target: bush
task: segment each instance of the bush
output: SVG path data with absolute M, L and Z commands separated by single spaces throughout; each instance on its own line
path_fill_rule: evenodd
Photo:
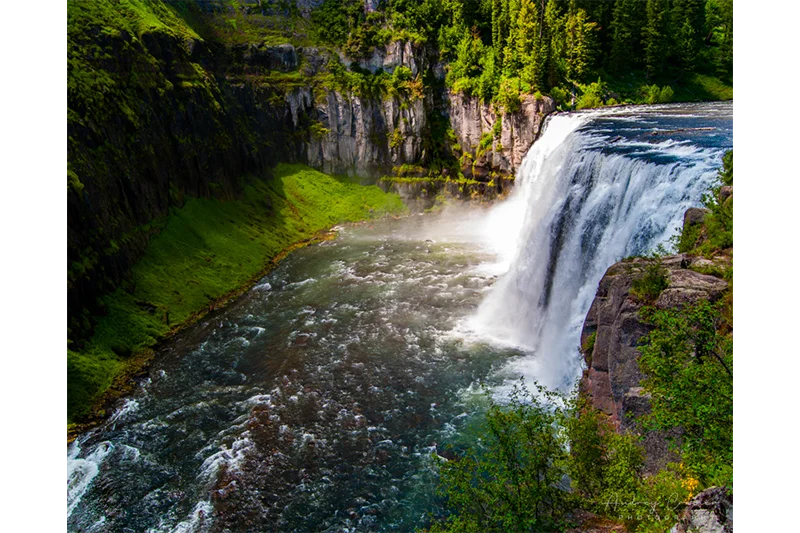
M 650 104 L 663 103 L 667 103 L 671 102 L 674 96 L 674 90 L 668 85 L 661 88 L 657 85 L 653 85 L 644 87 L 645 101 Z
M 506 113 L 513 113 L 520 109 L 521 103 L 520 93 L 522 89 L 519 78 L 505 78 L 501 81 L 495 101 Z
M 453 513 L 444 523 L 434 525 L 429 531 L 455 533 L 497 531 L 519 532 L 558 530 L 564 523 L 565 515 L 571 508 L 572 498 L 558 486 L 566 472 L 565 467 L 566 453 L 556 424 L 558 411 L 549 404 L 558 397 L 539 387 L 539 396 L 531 394 L 523 385 L 514 389 L 507 407 L 491 402 L 486 418 L 486 426 L 479 445 L 468 450 L 456 458 L 441 465 L 441 491 Z
M 553 87 L 550 91 L 550 95 L 555 101 L 558 106 L 563 107 L 569 106 L 571 103 L 571 97 L 570 93 L 566 90 L 560 87 Z
M 733 345 L 732 338 L 725 333 L 726 321 L 720 307 L 707 301 L 701 301 L 687 308 L 658 310 L 645 307 L 641 317 L 654 328 L 641 342 L 639 365 L 646 378 L 641 384 L 651 396 L 652 412 L 643 419 L 649 429 L 668 430 L 678 427 L 682 428 L 681 452 L 688 469 L 706 486 L 716 484 L 732 486 L 733 422 Z
M 630 293 L 640 301 L 648 302 L 652 302 L 656 300 L 662 291 L 668 287 L 669 283 L 666 270 L 663 266 L 660 257 L 651 254 L 648 262 L 645 263 L 641 275 L 633 280 Z
M 583 109 L 601 107 L 604 105 L 604 97 L 607 90 L 605 83 L 604 84 L 599 78 L 598 81 L 583 87 L 583 93 L 577 102 L 576 109 Z

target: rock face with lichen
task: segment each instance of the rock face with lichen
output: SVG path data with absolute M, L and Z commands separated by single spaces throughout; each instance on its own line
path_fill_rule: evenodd
M 580 382 L 581 392 L 590 397 L 594 407 L 607 414 L 620 430 L 640 431 L 638 419 L 650 411 L 650 402 L 640 385 L 643 376 L 638 365 L 638 347 L 642 338 L 650 331 L 650 327 L 639 318 L 639 312 L 645 304 L 630 292 L 633 280 L 640 276 L 651 259 L 638 258 L 613 264 L 601 279 L 596 295 L 585 320 L 581 337 L 587 367 Z M 652 305 L 660 309 L 675 308 L 696 303 L 701 300 L 715 301 L 720 298 L 728 286 L 725 280 L 693 270 L 701 270 L 713 261 L 683 254 L 663 257 L 661 261 L 666 271 L 668 285 Z M 644 432 L 645 471 L 654 473 L 676 457 L 669 451 L 667 438 L 678 434 L 667 435 L 660 432 Z M 717 258 L 717 263 L 724 263 L 726 258 Z M 589 338 L 594 338 L 593 346 Z
M 690 500 L 680 515 L 678 523 L 671 529 L 669 533 L 733 533 L 733 497 L 724 487 L 712 487 L 703 491 Z
M 518 109 L 508 112 L 482 101 L 480 98 L 452 92 L 449 96 L 447 105 L 450 123 L 462 152 L 461 169 L 466 177 L 485 178 L 493 174 L 506 176 L 515 174 L 527 152 L 540 133 L 546 116 L 555 111 L 556 107 L 555 101 L 547 96 L 538 99 L 529 94 L 523 97 Z

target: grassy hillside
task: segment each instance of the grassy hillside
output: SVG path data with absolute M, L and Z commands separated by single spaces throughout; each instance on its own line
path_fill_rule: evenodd
M 405 208 L 397 195 L 383 193 L 377 186 L 362 186 L 321 173 L 304 166 L 283 164 L 276 167 L 274 178 L 269 180 L 253 179 L 243 185 L 243 198 L 231 201 L 203 198 L 190 198 L 182 208 L 172 210 L 168 216 L 151 224 L 163 228 L 150 242 L 142 258 L 133 268 L 131 278 L 102 300 L 108 313 L 99 319 L 94 336 L 82 351 L 68 350 L 68 422 L 88 413 L 93 402 L 112 385 L 115 376 L 140 364 L 141 355 L 181 325 L 207 311 L 217 301 L 253 281 L 283 250 L 312 238 L 316 233 L 339 223 L 402 212 Z

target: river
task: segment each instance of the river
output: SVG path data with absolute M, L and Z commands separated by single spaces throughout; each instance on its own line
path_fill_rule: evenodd
M 105 424 L 79 437 L 68 449 L 68 530 L 73 531 L 201 532 L 224 531 L 410 531 L 428 525 L 430 513 L 440 512 L 435 495 L 437 454 L 447 454 L 448 444 L 468 442 L 486 404 L 484 388 L 499 398 L 521 376 L 564 391 L 572 389 L 582 367 L 577 348 L 580 328 L 604 269 L 623 257 L 648 251 L 678 231 L 686 208 L 697 205 L 714 178 L 723 151 L 732 146 L 732 102 L 629 107 L 552 116 L 524 161 L 512 196 L 491 208 L 447 207 L 443 212 L 341 227 L 336 239 L 298 250 L 233 304 L 215 312 L 162 347 L 139 391 L 123 401 Z

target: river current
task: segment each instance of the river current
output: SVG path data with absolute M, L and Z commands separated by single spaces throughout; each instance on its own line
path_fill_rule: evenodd
M 686 208 L 697 205 L 714 176 L 724 150 L 732 146 L 732 103 L 637 107 L 554 115 L 524 161 L 513 196 L 492 208 L 445 208 L 442 212 L 340 227 L 338 238 L 298 250 L 233 304 L 212 314 L 162 347 L 139 391 L 124 401 L 104 425 L 83 435 L 68 447 L 68 527 L 69 531 L 160 532 L 263 531 L 285 532 L 410 531 L 428 525 L 430 514 L 440 512 L 435 495 L 436 459 L 450 444 L 467 442 L 486 404 L 482 386 L 499 397 L 520 376 L 568 391 L 582 368 L 577 348 L 580 326 L 605 268 L 628 254 L 644 253 L 676 232 Z

